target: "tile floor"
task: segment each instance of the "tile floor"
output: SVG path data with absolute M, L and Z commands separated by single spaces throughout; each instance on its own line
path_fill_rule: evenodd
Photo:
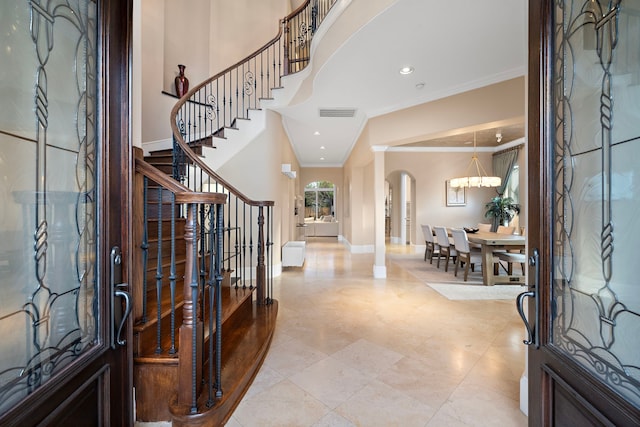
M 228 423 L 227 427 L 280 426 L 448 426 L 527 426 L 527 419 L 519 409 L 519 383 L 524 367 L 523 326 L 516 312 L 514 302 L 509 300 L 471 301 L 449 301 L 392 262 L 394 257 L 422 257 L 403 246 L 388 246 L 387 279 L 372 279 L 373 254 L 350 254 L 341 243 L 329 238 L 309 238 L 304 268 L 287 268 L 274 282 L 275 298 L 279 300 L 278 324 L 270 351 L 260 372 Z

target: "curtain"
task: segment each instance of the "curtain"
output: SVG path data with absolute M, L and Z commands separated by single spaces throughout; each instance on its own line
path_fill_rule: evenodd
M 501 186 L 496 188 L 498 195 L 502 196 L 506 188 L 510 176 L 514 166 L 517 163 L 520 146 L 512 148 L 494 154 L 492 159 L 493 173 L 502 179 Z

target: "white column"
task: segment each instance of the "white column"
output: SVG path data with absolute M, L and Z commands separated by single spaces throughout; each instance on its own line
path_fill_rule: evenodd
M 374 189 L 374 263 L 373 270 L 374 278 L 386 278 L 385 247 L 385 203 L 384 205 L 385 172 L 384 159 L 386 147 L 381 147 L 377 146 L 372 148 L 374 152 L 374 181 L 373 183 Z
M 407 241 L 406 229 L 408 213 L 406 208 L 407 200 L 406 193 L 407 195 L 407 176 L 405 172 L 402 172 L 400 176 L 400 244 L 404 245 Z

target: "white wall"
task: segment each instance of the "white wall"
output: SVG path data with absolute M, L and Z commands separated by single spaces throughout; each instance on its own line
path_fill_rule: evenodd
M 142 48 L 141 75 L 142 88 L 141 115 L 142 120 L 141 133 L 142 143 L 167 139 L 171 137 L 171 131 L 169 117 L 170 111 L 177 99 L 162 94 L 161 92 L 165 87 L 164 65 L 165 13 L 164 7 L 159 7 L 159 0 L 141 0 L 142 4 L 141 19 L 141 44 Z
M 458 227 L 473 226 L 480 222 L 489 222 L 484 217 L 484 205 L 496 194 L 493 188 L 476 188 L 466 189 L 467 201 L 466 206 L 447 207 L 445 196 L 445 181 L 464 174 L 469 163 L 472 153 L 468 152 L 458 153 L 433 152 L 413 153 L 406 153 L 388 152 L 385 158 L 385 167 L 388 176 L 394 172 L 405 171 L 415 179 L 415 212 L 412 242 L 422 243 L 424 239 L 419 225 L 424 224 Z M 491 160 L 491 153 L 477 153 L 479 160 L 486 170 L 490 170 Z M 394 205 L 400 201 L 394 194 Z
M 164 0 L 165 6 L 163 64 L 163 90 L 175 94 L 174 78 L 179 74 L 178 64 L 186 65 L 185 74 L 190 82 L 190 88 L 207 78 L 211 75 L 209 67 L 209 57 L 210 43 L 214 42 L 209 36 L 211 29 L 210 12 L 211 4 L 210 0 Z
M 211 13 L 210 17 L 211 27 L 211 38 L 209 70 L 212 76 L 249 55 L 275 37 L 279 29 L 279 21 L 287 15 L 291 6 L 288 0 L 262 0 L 258 1 L 252 0 L 211 0 Z
M 140 36 L 141 65 L 139 70 L 133 70 L 139 76 L 134 78 L 134 82 L 141 81 L 141 143 L 170 140 L 171 136 L 169 113 L 177 101 L 174 97 L 162 94 L 162 90 L 175 95 L 174 80 L 178 73 L 177 64 L 186 64 L 185 74 L 189 80 L 191 88 L 250 54 L 273 38 L 278 32 L 280 19 L 286 15 L 291 6 L 289 0 L 264 0 L 259 2 L 248 0 L 160 0 L 139 0 L 141 4 L 141 27 Z
M 274 112 L 265 110 L 266 118 L 266 127 L 264 132 L 220 168 L 217 172 L 221 176 L 249 198 L 258 201 L 270 200 L 276 202 L 273 209 L 274 235 L 274 248 L 280 248 L 282 244 L 289 240 L 295 240 L 295 235 L 292 235 L 293 207 L 292 192 L 299 191 L 296 183 L 292 189 L 289 179 L 282 174 L 281 169 L 282 163 L 291 163 L 293 169 L 297 168 L 297 163 L 290 148 L 290 144 L 283 127 L 280 115 Z M 275 250 L 276 261 L 280 259 L 280 250 Z

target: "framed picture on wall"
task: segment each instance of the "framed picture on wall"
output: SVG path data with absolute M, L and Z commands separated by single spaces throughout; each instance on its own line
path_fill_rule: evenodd
M 445 184 L 445 188 L 446 206 L 466 206 L 466 188 L 462 187 L 455 188 L 450 186 L 450 181 L 446 179 Z

